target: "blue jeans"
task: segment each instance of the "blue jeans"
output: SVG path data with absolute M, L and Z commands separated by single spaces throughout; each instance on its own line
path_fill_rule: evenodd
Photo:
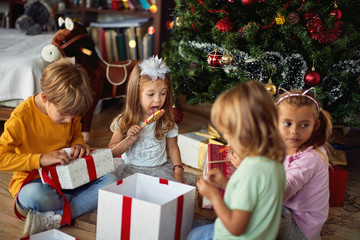
M 19 207 L 26 211 L 31 210 L 37 212 L 53 211 L 57 214 L 63 215 L 62 214 L 64 203 L 63 197 L 56 192 L 50 185 L 41 183 L 41 179 L 36 179 L 22 187 L 19 193 L 18 198 Z M 108 185 L 118 180 L 114 174 L 106 174 L 98 179 L 74 189 L 68 190 L 61 190 L 71 206 L 71 218 L 74 219 L 82 215 L 97 209 L 98 195 L 98 190 L 103 187 Z
M 193 229 L 192 230 L 187 237 L 187 240 L 212 240 L 214 235 L 214 224 L 206 224 L 208 225 L 204 225 L 196 227 Z

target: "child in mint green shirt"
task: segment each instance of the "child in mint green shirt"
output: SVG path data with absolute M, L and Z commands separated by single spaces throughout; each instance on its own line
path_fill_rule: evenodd
M 188 240 L 215 239 L 275 239 L 279 228 L 282 205 L 282 200 L 285 183 L 285 171 L 282 163 L 286 153 L 284 144 L 279 135 L 277 125 L 277 111 L 273 99 L 262 84 L 253 80 L 233 88 L 220 95 L 215 102 L 211 111 L 211 120 L 214 125 L 223 135 L 231 147 L 228 157 L 237 169 L 228 181 L 218 168 L 208 172 L 205 178 L 199 179 L 197 186 L 200 194 L 209 199 L 217 216 L 215 223 L 201 226 L 193 229 L 188 236 Z M 224 200 L 218 190 L 217 186 L 225 189 Z

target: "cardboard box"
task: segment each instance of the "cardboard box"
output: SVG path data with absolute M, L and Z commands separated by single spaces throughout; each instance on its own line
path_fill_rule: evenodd
M 222 151 L 223 152 L 219 151 L 225 146 L 221 145 L 213 144 L 208 144 L 208 148 L 206 156 L 204 163 L 203 172 L 204 177 L 206 173 L 206 172 L 212 169 L 217 168 L 221 170 L 221 171 L 227 179 L 230 179 L 231 175 L 235 172 L 236 169 L 228 159 L 227 161 L 227 156 L 228 150 Z M 203 197 L 202 198 L 201 207 L 206 209 L 210 209 L 212 208 L 211 204 L 209 200 Z M 225 189 L 218 188 L 222 196 L 224 196 Z
M 145 239 L 149 240 L 154 239 L 186 239 L 187 236 L 191 229 L 194 211 L 195 191 L 195 187 L 142 174 L 138 173 L 132 175 L 100 189 L 98 201 L 96 240 L 121 239 Z
M 330 193 L 329 206 L 332 207 L 340 207 L 343 205 L 345 196 L 346 184 L 348 177 L 348 172 L 340 167 L 334 165 L 330 167 L 329 168 L 329 187 Z
M 45 167 L 38 169 L 43 183 L 47 182 L 47 175 L 53 183 L 62 189 L 73 189 L 83 185 L 87 183 L 97 179 L 106 174 L 114 171 L 114 161 L 111 149 L 99 149 L 91 152 L 89 156 L 82 158 L 72 160 L 66 165 L 58 165 Z
M 71 236 L 56 229 L 53 229 L 45 231 L 25 237 L 19 239 L 21 240 L 29 240 L 27 239 L 34 240 L 76 240 L 76 238 Z

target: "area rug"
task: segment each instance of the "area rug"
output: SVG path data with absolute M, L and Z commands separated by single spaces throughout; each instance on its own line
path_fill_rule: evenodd
M 346 194 L 344 203 L 342 207 L 336 207 L 330 208 L 329 216 L 322 230 L 321 235 L 323 240 L 342 239 L 355 239 L 354 237 L 360 240 L 360 196 L 351 197 L 350 195 Z

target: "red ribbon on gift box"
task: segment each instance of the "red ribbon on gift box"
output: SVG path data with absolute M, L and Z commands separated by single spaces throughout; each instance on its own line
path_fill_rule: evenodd
M 62 220 L 60 224 L 61 225 L 65 223 L 67 223 L 69 226 L 71 222 L 71 208 L 69 203 L 66 198 L 62 192 L 60 187 L 54 183 L 47 173 L 47 169 L 43 167 L 42 170 L 42 175 L 44 182 L 49 184 L 52 188 L 56 190 L 56 192 L 62 196 L 64 200 L 64 206 L 63 211 Z
M 121 235 L 120 235 L 122 240 L 128 240 L 130 239 L 131 217 L 131 213 L 132 199 L 131 197 L 123 196 L 122 217 Z M 176 223 L 175 227 L 174 240 L 179 240 L 180 238 L 181 233 L 182 219 L 184 203 L 184 195 L 180 195 L 177 199 Z M 159 178 L 159 183 L 162 184 L 168 185 L 168 180 Z M 123 183 L 122 179 L 117 182 L 117 186 Z
M 89 155 L 91 156 L 86 156 L 84 157 L 86 162 L 89 178 L 90 182 L 97 179 L 97 176 L 96 169 L 94 161 L 93 156 Z

